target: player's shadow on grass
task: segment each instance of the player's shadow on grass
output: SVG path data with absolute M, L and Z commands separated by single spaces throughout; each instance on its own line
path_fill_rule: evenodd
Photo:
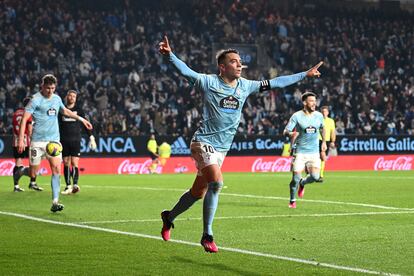
M 211 271 L 216 269 L 218 273 L 223 272 L 232 272 L 235 274 L 240 275 L 253 276 L 251 275 L 258 276 L 262 275 L 262 274 L 251 272 L 253 271 L 245 271 L 240 269 L 236 269 L 232 267 L 222 264 L 214 264 L 214 265 L 206 263 L 202 263 L 194 260 L 195 259 L 189 259 L 177 256 L 173 258 L 175 259 L 173 260 L 178 261 L 184 263 L 201 267 L 203 266 L 207 268 Z M 210 253 L 205 253 L 208 254 Z

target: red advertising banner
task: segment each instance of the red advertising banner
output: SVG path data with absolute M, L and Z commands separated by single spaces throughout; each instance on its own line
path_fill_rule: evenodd
M 360 156 L 342 156 L 330 157 L 326 165 L 326 170 L 331 171 L 373 171 L 396 170 L 413 170 L 413 165 L 414 155 L 372 155 Z M 149 158 L 81 158 L 79 167 L 83 174 L 148 174 L 151 161 Z M 269 156 L 257 156 L 231 157 L 226 158 L 222 168 L 223 172 L 289 172 L 291 165 L 291 157 Z M 196 168 L 193 161 L 190 157 L 173 157 L 169 159 L 164 167 L 159 166 L 156 173 L 181 173 L 196 172 Z M 13 171 L 14 163 L 13 159 L 0 159 L 0 176 L 11 176 Z M 45 159 L 41 164 L 40 174 L 50 174 L 50 169 Z

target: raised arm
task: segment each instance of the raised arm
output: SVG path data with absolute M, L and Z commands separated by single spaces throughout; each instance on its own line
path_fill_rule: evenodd
M 306 77 L 320 77 L 320 73 L 317 69 L 324 63 L 321 61 L 316 65 L 308 70 L 300 73 L 284 76 L 278 77 L 268 80 L 266 80 L 259 82 L 259 88 L 255 91 L 259 90 L 260 92 L 276 88 L 282 88 L 293 84 L 302 80 Z
M 62 112 L 65 116 L 78 120 L 82 122 L 86 129 L 90 129 L 89 130 L 93 128 L 91 123 L 82 117 L 73 112 L 65 107 L 65 108 L 62 109 Z
M 200 76 L 201 75 L 190 68 L 182 61 L 176 56 L 173 54 L 170 46 L 169 43 L 167 36 L 164 36 L 164 38 L 159 44 L 159 52 L 164 55 L 168 57 L 169 61 L 174 65 L 181 75 L 185 77 L 187 80 L 193 84 L 199 79 Z

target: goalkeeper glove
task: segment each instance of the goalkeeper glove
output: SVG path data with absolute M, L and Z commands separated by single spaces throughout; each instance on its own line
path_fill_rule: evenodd
M 95 142 L 95 138 L 92 134 L 89 138 L 89 143 L 88 145 L 91 150 L 95 151 L 97 147 L 96 140 Z

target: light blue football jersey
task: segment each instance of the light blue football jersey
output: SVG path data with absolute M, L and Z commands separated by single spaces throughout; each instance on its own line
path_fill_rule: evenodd
M 39 91 L 33 97 L 29 104 L 26 106 L 25 111 L 32 114 L 33 119 L 34 123 L 33 128 L 32 141 L 37 142 L 60 141 L 60 138 L 58 122 L 58 112 L 65 107 L 61 99 L 58 95 L 54 94 L 49 99 L 44 97 Z
M 308 115 L 302 110 L 294 113 L 291 117 L 286 127 L 286 131 L 292 132 L 295 128 L 298 135 L 296 141 L 296 152 L 309 154 L 310 153 L 319 153 L 319 132 L 324 126 L 323 120 L 323 116 L 320 112 L 316 111 Z
M 203 92 L 203 103 L 202 124 L 195 133 L 193 138 L 194 140 L 211 144 L 217 151 L 224 152 L 229 150 L 240 121 L 242 109 L 246 99 L 249 95 L 260 90 L 264 92 L 263 88 L 270 89 L 288 86 L 301 80 L 306 76 L 306 72 L 275 78 L 269 81 L 254 81 L 243 78 L 239 78 L 235 87 L 232 87 L 223 80 L 220 76 L 213 74 L 209 75 L 205 74 L 200 74 L 192 70 L 172 53 L 170 53 L 169 60 L 186 79 L 199 91 Z

